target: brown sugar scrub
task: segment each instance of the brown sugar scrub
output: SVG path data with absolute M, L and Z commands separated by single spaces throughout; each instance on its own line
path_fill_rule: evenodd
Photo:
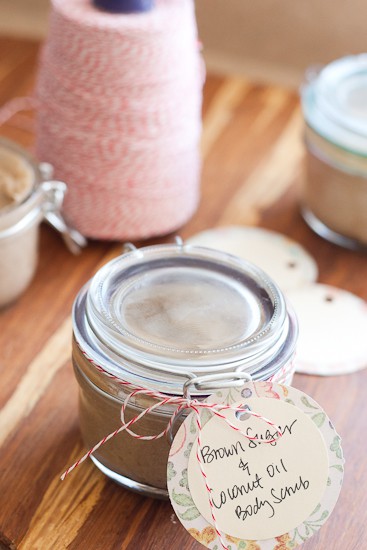
M 64 223 L 59 212 L 66 189 L 66 185 L 62 182 L 44 181 L 51 168 L 47 165 L 37 164 L 28 153 L 16 144 L 1 137 L 0 142 L 0 307 L 4 307 L 12 302 L 26 289 L 34 275 L 38 260 L 38 239 L 40 223 L 46 218 L 59 232 L 62 227 L 64 232 L 69 234 L 69 230 Z M 84 241 L 83 237 L 72 230 L 72 238 L 76 238 L 81 245 Z
M 19 150 L 8 142 L 0 141 L 0 307 L 12 302 L 28 285 L 33 276 L 36 267 L 37 259 L 38 228 L 34 223 L 27 225 L 21 231 L 13 230 L 29 212 L 25 203 L 34 188 L 36 181 L 36 172 L 33 166 Z
M 337 60 L 318 72 L 313 74 L 302 90 L 302 105 L 306 122 L 305 137 L 306 148 L 305 173 L 302 196 L 302 209 L 305 220 L 318 234 L 331 241 L 350 248 L 367 247 L 367 53 Z
M 309 128 L 306 133 L 306 139 L 309 144 L 306 158 L 305 179 L 303 195 L 304 203 L 317 219 L 322 221 L 325 226 L 334 232 L 367 246 L 367 159 L 358 163 L 358 159 L 351 163 L 350 154 L 337 154 L 336 150 L 333 156 L 326 157 L 327 147 L 321 145 L 317 151 L 312 145 L 311 131 Z M 337 157 L 340 162 L 339 167 L 334 163 Z M 343 244 L 343 238 L 339 244 Z
M 75 302 L 73 312 L 73 364 L 80 391 L 80 427 L 85 445 L 90 448 L 107 435 L 121 426 L 121 408 L 126 398 L 136 386 L 171 396 L 183 396 L 185 382 L 193 380 L 192 396 L 203 398 L 212 392 L 212 387 L 195 381 L 199 377 L 211 375 L 216 376 L 215 387 L 219 389 L 225 384 L 242 385 L 243 371 L 257 380 L 273 380 L 290 384 L 294 370 L 293 359 L 297 335 L 297 325 L 294 315 L 286 304 L 279 288 L 259 269 L 243 260 L 221 252 L 178 243 L 174 245 L 153 246 L 131 251 L 103 266 L 86 286 L 82 288 Z M 170 444 L 165 437 L 152 441 L 137 440 L 126 432 L 122 432 L 97 449 L 91 458 L 100 470 L 123 486 L 150 496 L 166 497 L 167 463 Z M 140 435 L 154 435 L 164 431 L 174 411 L 173 405 L 165 405 L 148 414 L 133 427 Z M 156 402 L 153 397 L 141 394 L 132 398 L 125 414 L 128 421 Z M 95 365 L 100 366 L 115 379 L 99 371 Z
M 30 193 L 34 185 L 35 179 L 34 171 L 26 160 L 17 153 L 1 145 L 0 142 L 0 212 L 2 208 L 22 202 Z

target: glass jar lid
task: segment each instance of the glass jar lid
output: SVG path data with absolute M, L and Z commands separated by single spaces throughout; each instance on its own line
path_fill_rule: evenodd
M 326 139 L 338 146 L 356 154 L 367 156 L 367 53 L 339 59 L 329 64 L 320 71 L 308 71 L 308 81 L 301 90 L 303 108 L 306 121 L 314 130 Z
M 187 377 L 207 375 L 216 372 L 228 372 L 239 369 L 254 373 L 268 366 L 284 345 L 289 333 L 289 320 L 285 301 L 278 287 L 258 268 L 234 256 L 222 252 L 194 246 L 177 244 L 146 247 L 130 252 L 113 260 L 100 269 L 88 286 L 82 290 L 74 306 L 74 333 L 80 346 L 97 361 L 102 361 L 107 370 L 121 376 L 121 371 L 143 377 L 150 376 L 156 380 L 181 379 L 181 384 Z

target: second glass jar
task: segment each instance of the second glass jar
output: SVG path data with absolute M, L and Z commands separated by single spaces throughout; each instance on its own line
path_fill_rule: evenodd
M 323 237 L 337 244 L 350 248 L 367 248 L 367 54 L 363 54 L 339 59 L 320 70 L 308 71 L 308 81 L 302 89 L 302 105 L 306 124 L 305 133 L 306 154 L 305 173 L 302 201 L 303 216 L 312 229 Z

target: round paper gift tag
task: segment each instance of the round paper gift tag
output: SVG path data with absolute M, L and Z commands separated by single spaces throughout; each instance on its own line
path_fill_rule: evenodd
M 251 262 L 263 269 L 283 290 L 287 290 L 300 287 L 308 283 L 316 281 L 318 274 L 317 264 L 313 258 L 296 242 L 281 234 L 257 227 L 249 227 L 232 226 L 212 229 L 199 233 L 188 239 L 186 243 L 221 250 L 235 255 Z
M 297 344 L 296 371 L 309 374 L 326 375 L 344 374 L 358 370 L 367 366 L 367 305 L 364 300 L 346 291 L 327 285 L 316 284 L 290 292 L 286 295 L 294 307 L 299 321 L 299 339 Z
M 168 486 L 171 502 L 180 521 L 195 539 L 211 550 L 229 549 L 266 550 L 291 549 L 301 544 L 321 527 L 329 517 L 338 499 L 343 477 L 344 462 L 339 438 L 325 413 L 315 401 L 296 389 L 266 382 L 249 382 L 239 389 L 224 390 L 212 395 L 208 400 L 214 408 L 208 409 L 198 406 L 197 411 L 190 414 L 180 428 L 171 447 L 168 465 Z

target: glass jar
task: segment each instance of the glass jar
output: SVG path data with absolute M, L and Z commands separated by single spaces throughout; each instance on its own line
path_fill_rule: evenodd
M 316 233 L 337 244 L 351 248 L 367 247 L 367 53 L 340 59 L 330 64 L 321 70 L 309 70 L 308 81 L 303 87 L 301 93 L 303 111 L 306 123 L 305 135 L 306 151 L 305 176 L 302 197 L 302 212 L 305 220 Z
M 21 201 L 4 206 L 0 210 L 0 307 L 6 306 L 17 298 L 28 286 L 35 272 L 38 259 L 38 240 L 40 223 L 45 219 L 61 233 L 70 249 L 74 252 L 78 251 L 80 246 L 85 246 L 85 239 L 77 232 L 68 227 L 61 216 L 60 210 L 66 190 L 66 185 L 61 182 L 47 180 L 52 176 L 52 167 L 46 163 L 37 164 L 27 152 L 16 144 L 3 138 L 0 141 L 0 150 L 5 156 L 7 152 L 14 158 L 18 158 L 25 168 L 29 182 L 29 190 Z
M 141 387 L 171 396 L 182 396 L 184 384 L 190 380 L 194 388 L 190 395 L 203 399 L 216 388 L 243 385 L 243 373 L 249 373 L 254 380 L 274 380 L 290 384 L 294 370 L 293 359 L 297 334 L 297 323 L 280 290 L 260 269 L 234 256 L 218 251 L 178 243 L 132 250 L 106 264 L 80 292 L 75 301 L 73 311 L 73 365 L 80 388 L 80 423 L 83 440 L 88 449 L 121 425 L 120 415 L 123 402 L 131 391 L 98 370 L 96 365 L 133 387 Z M 108 476 L 124 486 L 147 495 L 166 497 L 166 473 L 169 443 L 165 438 L 149 441 L 138 440 L 123 432 L 99 448 L 91 457 L 98 468 Z M 141 435 L 156 435 L 166 428 L 173 411 L 172 407 L 166 405 L 146 415 L 135 427 Z M 134 396 L 125 415 L 127 421 L 155 402 L 153 397 Z M 209 376 L 211 382 L 206 383 L 200 378 Z

